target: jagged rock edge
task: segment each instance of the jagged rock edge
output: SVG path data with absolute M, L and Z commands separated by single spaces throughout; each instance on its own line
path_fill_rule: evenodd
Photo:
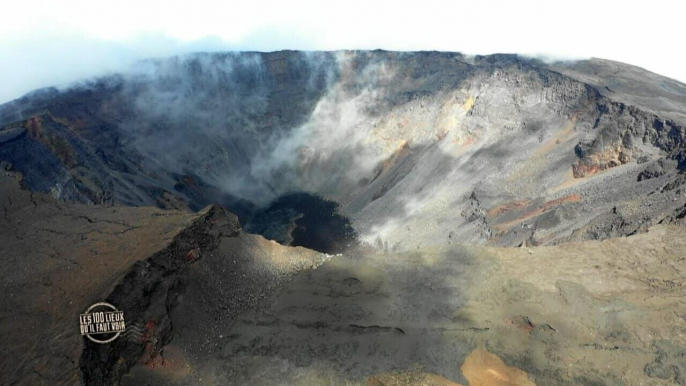
M 236 216 L 219 206 L 213 205 L 201 211 L 198 218 L 191 224 L 174 237 L 168 246 L 148 258 L 135 263 L 106 300 L 125 312 L 125 317 L 128 325 L 141 321 L 145 329 L 140 339 L 118 339 L 107 345 L 93 343 L 84 338 L 84 348 L 79 362 L 81 385 L 117 385 L 124 374 L 139 361 L 147 361 L 158 354 L 161 350 L 172 338 L 172 328 L 170 314 L 178 303 L 178 297 L 183 294 L 188 283 L 190 265 L 218 246 L 222 237 L 236 237 L 240 232 L 241 228 Z

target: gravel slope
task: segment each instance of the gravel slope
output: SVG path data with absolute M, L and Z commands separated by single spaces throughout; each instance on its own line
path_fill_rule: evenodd
M 200 384 L 305 385 L 367 384 L 372 385 L 439 384 L 504 385 L 557 384 L 650 385 L 684 384 L 684 365 L 681 360 L 686 346 L 685 245 L 680 227 L 658 226 L 641 235 L 618 239 L 529 248 L 495 248 L 456 246 L 424 249 L 398 254 L 333 257 L 315 270 L 305 270 L 254 306 L 228 318 L 221 303 L 184 298 L 173 320 L 184 327 L 154 366 L 139 366 L 123 379 L 125 384 L 180 385 Z M 231 292 L 233 287 L 220 284 L 210 272 L 197 272 L 199 280 L 189 286 L 189 293 Z M 257 278 L 248 275 L 241 280 L 249 289 Z M 207 341 L 187 339 L 197 333 Z

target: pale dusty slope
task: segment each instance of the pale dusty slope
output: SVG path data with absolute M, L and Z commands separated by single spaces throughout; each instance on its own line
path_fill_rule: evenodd
M 185 339 L 175 340 L 163 351 L 165 360 L 156 362 L 154 367 L 140 365 L 123 379 L 124 384 L 166 384 L 339 385 L 344 384 L 395 385 L 415 384 L 528 385 L 532 384 L 665 385 L 685 382 L 683 357 L 686 345 L 686 258 L 686 242 L 679 227 L 657 226 L 645 234 L 626 238 L 542 247 L 512 249 L 457 246 L 421 249 L 399 254 L 335 257 L 314 270 L 304 271 L 254 308 L 238 314 L 234 323 L 212 318 L 213 305 L 198 307 L 193 300 L 183 299 L 179 309 L 194 310 L 172 318 L 188 330 L 199 331 L 208 337 L 204 346 Z

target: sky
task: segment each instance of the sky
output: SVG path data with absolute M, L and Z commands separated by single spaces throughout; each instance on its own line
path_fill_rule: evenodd
M 684 44 L 683 17 L 686 13 L 686 0 L 621 1 L 609 0 L 538 0 L 406 1 L 340 0 L 335 2 L 300 0 L 291 1 L 141 0 L 96 1 L 72 0 L 49 1 L 41 0 L 8 1 L 0 3 L 0 103 L 14 99 L 36 88 L 67 85 L 80 79 L 125 70 L 136 60 L 202 51 L 248 50 L 269 51 L 284 49 L 315 50 L 363 49 L 460 51 L 469 54 L 512 53 L 567 60 L 597 57 L 629 63 L 686 83 L 686 50 Z

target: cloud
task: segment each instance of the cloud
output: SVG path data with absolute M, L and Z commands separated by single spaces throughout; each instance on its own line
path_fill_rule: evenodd
M 7 102 L 35 89 L 45 87 L 65 87 L 74 82 L 111 73 L 129 71 L 135 62 L 148 58 L 161 57 L 192 52 L 204 51 L 208 52 L 231 50 L 235 48 L 216 38 L 208 38 L 190 42 L 184 42 L 159 34 L 147 34 L 122 42 L 117 42 L 72 35 L 61 35 L 48 37 L 34 36 L 4 43 L 0 48 L 0 84 L 0 103 Z
M 0 40 L 0 104 L 10 101 L 38 88 L 49 87 L 67 87 L 75 82 L 113 73 L 130 72 L 137 62 L 152 58 L 162 58 L 200 52 L 274 51 L 284 49 L 311 50 L 316 44 L 313 40 L 295 30 L 272 27 L 267 27 L 251 32 L 238 42 L 228 42 L 217 36 L 209 36 L 194 40 L 182 40 L 163 33 L 145 33 L 119 41 L 110 40 L 85 36 L 74 33 L 59 33 L 35 32 L 19 38 Z
M 552 60 L 597 57 L 629 63 L 686 82 L 686 51 L 680 50 L 681 38 L 675 29 L 686 10 L 686 3 L 678 0 L 653 0 L 649 6 L 612 0 L 604 1 L 583 0 L 556 2 L 541 0 L 504 1 L 496 0 L 470 1 L 448 1 L 428 0 L 419 5 L 385 1 L 369 2 L 358 0 L 334 3 L 306 0 L 293 1 L 229 2 L 210 0 L 199 0 L 192 2 L 123 0 L 94 6 L 92 2 L 73 0 L 58 2 L 29 0 L 9 4 L 0 17 L 0 103 L 17 97 L 35 88 L 65 84 L 75 80 L 124 69 L 136 60 L 199 51 L 251 50 L 268 51 L 286 49 L 311 50 L 363 49 L 460 51 L 468 54 L 511 53 L 546 57 Z

